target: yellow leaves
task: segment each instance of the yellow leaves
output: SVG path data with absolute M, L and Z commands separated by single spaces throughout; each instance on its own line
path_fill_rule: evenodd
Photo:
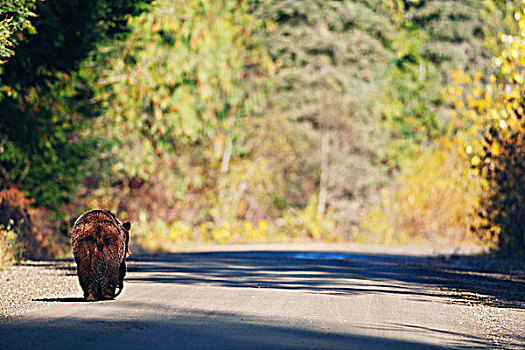
M 482 73 L 478 71 L 479 72 L 475 72 L 474 74 L 474 78 L 473 76 L 475 82 L 479 82 L 483 77 L 483 74 Z
M 499 143 L 497 142 L 493 142 L 491 146 L 491 151 L 493 156 L 497 156 L 501 154 L 501 147 Z
M 479 103 L 479 101 L 476 97 L 476 95 L 470 95 L 472 96 L 468 96 L 465 98 L 469 109 L 470 109 L 467 113 L 470 119 L 475 119 L 475 113 L 471 113 L 477 108 L 478 109 L 482 109 L 483 107 L 483 105 Z
M 254 228 L 253 224 L 249 221 L 244 221 L 242 224 L 242 229 L 246 232 L 254 231 L 253 230 Z
M 317 240 L 321 238 L 321 235 L 323 231 L 320 225 L 319 224 L 315 224 L 314 226 L 310 228 L 310 234 L 313 239 Z
M 481 189 L 485 192 L 488 191 L 490 186 L 489 187 L 489 183 L 486 179 L 482 178 L 480 180 Z
M 5 230 L 0 226 L 0 233 L 8 242 L 14 242 L 16 236 L 13 230 L 9 229 Z
M 510 65 L 506 65 L 508 64 L 501 66 L 501 72 L 505 75 L 509 75 L 507 74 L 511 73 L 511 69 Z
M 433 239 L 437 231 L 443 239 L 468 239 L 468 231 L 469 215 L 473 210 L 479 189 L 477 180 L 472 178 L 469 171 L 468 164 L 469 158 L 465 151 L 466 146 L 460 135 L 450 141 L 448 137 L 439 140 L 434 150 L 423 151 L 418 155 L 413 169 L 401 175 L 396 185 L 396 190 L 383 197 L 381 205 L 378 209 L 369 214 L 361 226 L 361 231 L 381 234 L 385 243 L 400 243 L 415 242 L 419 239 Z
M 193 237 L 193 232 L 192 227 L 188 224 L 182 221 L 174 221 L 174 222 L 170 224 L 169 231 L 169 238 L 174 242 L 182 241 L 187 240 L 191 240 Z
M 258 227 L 261 232 L 267 233 L 268 231 L 268 224 L 266 220 L 260 220 L 258 223 Z
M 492 108 L 491 110 L 490 108 L 489 114 L 490 115 L 488 115 L 491 120 L 496 120 L 500 118 L 500 114 L 499 114 L 497 109 Z
M 462 96 L 450 94 L 445 97 L 454 106 L 455 112 L 450 115 L 457 124 L 466 115 L 472 123 L 464 123 L 465 132 L 455 132 L 454 137 L 465 135 L 468 143 L 466 153 L 471 154 L 469 175 L 477 179 L 481 192 L 473 205 L 481 208 L 479 220 L 474 220 L 473 229 L 481 239 L 493 246 L 509 244 L 518 237 L 523 240 L 523 232 L 516 223 L 515 218 L 522 216 L 524 199 L 521 193 L 525 180 L 522 167 L 515 165 L 525 163 L 523 156 L 523 136 L 525 132 L 525 113 L 523 103 L 523 94 L 525 90 L 525 78 L 522 71 L 525 61 L 525 7 L 520 13 L 516 13 L 515 17 L 521 34 L 514 36 L 504 34 L 500 36 L 506 47 L 493 61 L 496 72 L 490 75 L 489 84 L 483 87 L 485 93 L 481 95 L 475 83 L 472 87 L 462 82 L 465 91 Z M 466 107 L 454 99 L 458 98 L 467 101 Z M 502 241 L 500 235 L 506 236 Z M 514 199 L 509 201 L 510 196 Z
M 23 252 L 24 247 L 22 243 L 18 242 L 17 238 L 17 234 L 13 227 L 14 222 L 11 218 L 7 227 L 0 225 L 0 266 L 12 260 L 18 260 Z
M 519 105 L 519 103 L 517 100 L 521 98 L 521 91 L 518 89 L 512 87 L 512 85 L 511 86 L 510 85 L 511 91 L 509 95 L 509 98 L 514 99 L 513 105 L 516 109 Z
M 231 237 L 232 237 L 233 233 L 227 226 L 223 227 L 214 228 L 211 232 L 212 239 L 220 243 L 225 243 L 229 241 L 230 241 Z
M 317 197 L 313 196 L 309 201 L 307 207 L 301 210 L 300 209 L 292 208 L 287 210 L 283 217 L 283 223 L 279 226 L 279 231 L 286 235 L 298 238 L 308 238 L 318 240 L 338 241 L 340 238 L 340 230 L 333 216 L 333 211 L 330 207 L 324 214 L 317 211 Z
M 470 81 L 472 80 L 470 75 L 465 72 L 460 70 L 456 70 L 451 73 L 451 76 L 455 84 L 464 84 L 472 82 Z
M 523 31 L 525 28 L 525 22 L 524 20 L 520 20 L 519 22 L 518 20 L 518 27 L 520 31 Z
M 210 238 L 219 243 L 231 243 L 236 242 L 257 241 L 266 240 L 270 232 L 267 221 L 261 220 L 257 226 L 254 226 L 252 222 L 245 220 L 230 220 L 232 221 L 227 221 L 221 224 L 215 224 L 208 222 L 200 224 L 198 230 L 200 233 L 201 239 L 206 240 Z
M 465 106 L 463 101 L 459 99 L 458 99 L 454 101 L 454 108 L 457 110 L 462 110 Z

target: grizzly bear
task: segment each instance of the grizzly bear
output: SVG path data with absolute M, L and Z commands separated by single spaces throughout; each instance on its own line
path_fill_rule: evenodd
M 125 258 L 129 253 L 128 245 L 130 225 L 129 221 L 122 223 L 112 212 L 105 210 L 92 210 L 81 215 L 75 222 L 72 234 L 72 243 L 73 253 L 77 267 L 77 274 L 86 301 L 93 301 L 113 299 L 120 294 L 123 288 L 123 282 L 126 272 Z M 118 286 L 119 292 L 115 293 Z

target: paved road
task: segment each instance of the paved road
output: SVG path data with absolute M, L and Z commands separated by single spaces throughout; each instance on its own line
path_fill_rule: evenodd
M 123 292 L 115 301 L 84 303 L 76 296 L 40 300 L 49 306 L 0 325 L 0 348 L 5 349 L 60 349 L 64 348 L 147 349 L 363 349 L 521 348 L 525 338 L 522 294 L 509 297 L 498 293 L 497 276 L 480 277 L 479 281 L 495 282 L 495 286 L 476 283 L 463 283 L 462 269 L 443 265 L 438 258 L 420 256 L 428 252 L 379 248 L 366 248 L 339 246 L 278 246 L 222 247 L 219 251 L 166 254 L 140 258 L 132 263 Z M 477 279 L 476 274 L 470 270 L 467 275 Z

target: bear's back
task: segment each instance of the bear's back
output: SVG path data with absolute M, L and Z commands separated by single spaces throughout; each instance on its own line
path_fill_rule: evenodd
M 117 249 L 119 257 L 123 257 L 125 246 L 125 239 L 124 234 L 118 226 L 118 223 L 115 217 L 111 212 L 102 210 L 92 210 L 81 215 L 76 221 L 73 228 L 72 237 L 73 251 L 78 250 L 79 246 L 83 241 L 88 240 L 96 242 L 104 243 L 105 246 L 111 246 Z

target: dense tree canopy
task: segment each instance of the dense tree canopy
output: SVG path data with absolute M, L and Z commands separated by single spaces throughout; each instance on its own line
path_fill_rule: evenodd
M 11 184 L 21 185 L 38 205 L 53 208 L 73 198 L 75 189 L 86 175 L 91 155 L 95 150 L 95 140 L 84 139 L 81 132 L 90 118 L 97 116 L 98 106 L 93 105 L 91 89 L 78 74 L 80 64 L 99 43 L 126 31 L 128 16 L 138 13 L 148 1 L 70 1 L 50 0 L 35 3 L 34 13 L 38 16 L 31 18 L 32 30 L 25 24 L 16 34 L 17 45 L 15 56 L 3 65 L 0 80 L 0 169 L 1 173 L 0 186 Z M 27 9 L 29 2 L 17 9 Z M 29 16 L 23 10 L 19 16 Z M 10 11 L 6 18 L 13 18 Z M 7 2 L 14 5 L 18 2 Z
M 513 42 L 498 40 L 498 33 L 516 34 L 520 28 L 517 1 L 385 0 L 191 0 L 187 1 L 47 0 L 5 0 L 0 6 L 0 193 L 8 187 L 24 202 L 56 214 L 66 208 L 74 214 L 90 207 L 103 207 L 121 212 L 136 222 L 137 235 L 147 245 L 158 240 L 209 239 L 221 242 L 236 240 L 287 237 L 337 240 L 378 235 L 386 242 L 443 236 L 466 239 L 466 227 L 476 222 L 472 214 L 478 197 L 484 206 L 482 222 L 492 236 L 513 247 L 519 234 L 494 234 L 495 230 L 513 232 L 523 224 L 505 221 L 501 206 L 515 208 L 517 199 L 497 201 L 501 193 L 520 185 L 518 173 L 511 185 L 503 180 L 515 175 L 501 170 L 497 178 L 492 171 L 519 162 L 519 154 L 509 151 L 521 143 L 522 127 L 492 133 L 488 122 L 476 128 L 471 115 L 483 115 L 488 97 L 480 93 L 485 83 L 498 92 L 501 106 L 506 100 L 505 89 L 520 92 L 507 81 L 519 72 L 508 63 L 522 58 L 522 49 L 499 52 Z M 472 154 L 465 153 L 468 146 L 479 157 L 478 174 L 467 164 Z M 496 152 L 487 153 L 494 143 L 505 149 L 508 157 L 494 159 Z M 498 141 L 483 145 L 474 139 L 487 132 Z M 505 113 L 519 113 L 521 104 L 517 102 Z M 500 105 L 493 113 L 503 115 Z

